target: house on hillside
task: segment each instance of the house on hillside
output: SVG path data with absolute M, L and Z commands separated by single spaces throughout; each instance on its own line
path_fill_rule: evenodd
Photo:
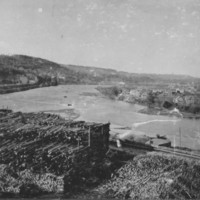
M 66 79 L 65 75 L 63 75 L 59 73 L 57 77 L 58 77 L 59 80 L 63 81 L 67 80 Z
M 27 77 L 23 75 L 22 74 L 19 78 L 20 83 L 23 84 L 28 84 L 29 81 Z
M 124 86 L 125 84 L 125 82 L 121 81 L 122 82 L 118 82 L 118 85 Z
M 142 93 L 141 91 L 140 98 L 142 101 L 146 101 L 148 97 L 148 93 L 145 91 L 143 91 Z
M 163 92 L 163 91 L 158 89 L 154 89 L 153 88 L 152 93 L 156 94 L 156 95 L 164 93 Z
M 176 88 L 176 93 L 179 94 L 184 94 L 184 89 Z
M 131 95 L 136 98 L 139 98 L 140 96 L 140 91 L 136 89 L 134 90 L 130 90 L 130 95 Z
M 31 74 L 26 74 L 28 75 L 29 83 L 30 84 L 34 84 L 38 82 L 38 77 Z
M 193 87 L 188 87 L 186 91 L 187 93 L 194 94 L 196 93 L 196 89 Z

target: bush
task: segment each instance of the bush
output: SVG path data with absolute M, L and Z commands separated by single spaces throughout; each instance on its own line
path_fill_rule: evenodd
M 108 97 L 112 99 L 115 99 L 118 95 L 122 93 L 122 89 L 116 86 L 111 86 L 113 87 L 98 87 L 96 88 L 99 92 Z

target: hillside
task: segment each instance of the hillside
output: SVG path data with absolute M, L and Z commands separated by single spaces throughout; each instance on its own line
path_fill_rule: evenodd
M 146 74 L 140 74 L 118 71 L 111 69 L 99 68 L 83 66 L 71 65 L 64 65 L 60 64 L 40 58 L 33 57 L 22 55 L 14 55 L 10 56 L 4 55 L 0 55 L 0 94 L 19 91 L 40 87 L 53 86 L 60 84 L 117 84 L 140 85 L 167 85 L 168 83 L 173 84 L 181 83 L 182 84 L 187 84 L 191 82 L 197 82 L 200 80 L 194 77 L 178 75 L 168 75 Z
M 3 84 L 24 84 L 40 82 L 44 81 L 45 79 L 52 78 L 50 79 L 56 78 L 60 81 L 62 80 L 63 76 L 70 82 L 76 81 L 74 79 L 74 75 L 73 71 L 70 70 L 62 67 L 58 64 L 44 59 L 31 57 L 22 55 L 7 56 L 1 55 L 0 58 L 0 83 Z
M 135 73 L 131 73 L 122 71 L 118 71 L 113 69 L 101 68 L 84 66 L 70 65 L 61 65 L 64 67 L 72 70 L 78 73 L 86 74 L 96 78 L 96 79 L 100 79 L 104 82 L 111 82 L 115 83 L 124 82 L 128 84 L 134 83 L 135 84 L 141 84 L 139 83 L 146 84 L 154 84 L 152 85 L 159 84 L 165 84 L 172 83 L 177 84 L 177 83 L 181 84 L 185 84 L 189 82 L 196 82 L 200 81 L 200 78 L 196 78 L 188 75 L 170 74 L 149 74 L 141 73 L 143 74 Z

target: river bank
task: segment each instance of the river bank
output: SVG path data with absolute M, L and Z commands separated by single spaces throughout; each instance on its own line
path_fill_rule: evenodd
M 200 119 L 200 114 L 195 114 L 184 112 L 173 112 L 173 109 L 171 110 L 166 109 L 162 108 L 151 108 L 145 107 L 147 108 L 144 108 L 138 111 L 140 113 L 151 115 L 156 115 L 171 116 L 171 117 L 175 116 L 179 118 L 194 119 L 198 119 L 196 120 Z
M 104 96 L 114 100 L 123 101 L 128 103 L 141 105 L 146 107 L 138 112 L 140 113 L 152 115 L 174 116 L 181 117 L 191 119 L 200 119 L 200 100 L 199 95 L 192 94 L 188 92 L 184 92 L 182 93 L 178 90 L 174 91 L 169 89 L 165 91 L 166 90 L 156 90 L 140 88 L 136 89 L 132 89 L 124 87 L 114 86 L 108 87 L 104 87 L 98 86 L 97 90 L 104 95 Z M 176 112 L 173 110 L 176 109 Z

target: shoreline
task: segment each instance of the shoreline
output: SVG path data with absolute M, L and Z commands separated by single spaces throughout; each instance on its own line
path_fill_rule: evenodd
M 138 96 L 134 96 L 134 95 L 130 93 L 130 89 L 114 86 L 113 86 L 109 88 L 102 87 L 98 87 L 97 89 L 101 94 L 110 99 L 113 100 L 125 102 L 131 104 L 135 104 L 147 107 L 137 112 L 140 113 L 152 115 L 157 115 L 170 116 L 170 115 L 174 116 L 181 115 L 181 117 L 191 119 L 200 119 L 200 112 L 197 105 L 196 106 L 196 111 L 186 110 L 186 108 L 181 108 L 181 105 L 178 105 L 178 103 L 170 102 L 170 107 L 165 106 L 157 105 L 152 98 L 156 98 L 154 97 L 148 96 L 148 94 L 146 91 L 145 97 Z M 176 108 L 177 109 L 176 113 L 171 111 Z M 166 100 L 160 100 L 163 104 Z M 148 106 L 151 105 L 149 109 Z M 186 105 L 183 106 L 186 107 Z M 128 91 L 125 90 L 127 89 Z M 175 94 L 174 97 L 175 99 Z
M 155 108 L 151 108 L 145 107 L 147 108 L 144 108 L 138 111 L 138 113 L 152 115 L 168 116 L 170 117 L 171 116 L 175 116 L 179 118 L 194 119 L 198 120 L 199 118 L 200 120 L 200 113 L 199 115 L 191 114 L 193 113 L 180 112 L 180 114 L 174 114 L 170 113 L 170 110 L 164 109 L 158 108 L 160 109 Z M 182 116 L 179 115 L 181 114 Z
M 81 115 L 80 111 L 74 108 L 69 108 L 67 109 L 50 110 L 42 111 L 45 113 L 50 113 L 54 114 L 59 115 L 67 120 L 72 121 L 84 121 L 98 123 L 108 123 L 101 120 L 100 121 L 96 120 L 88 120 L 87 118 L 83 118 Z M 145 123 L 147 121 L 143 122 L 140 122 L 136 123 L 136 126 L 132 125 L 124 125 L 110 122 L 110 138 L 115 138 L 116 135 L 125 133 L 126 132 L 132 130 L 134 130 L 136 135 L 138 133 L 139 136 L 141 133 L 141 131 L 137 129 L 137 124 Z M 200 149 L 196 149 L 191 147 L 183 146 L 182 147 L 178 146 L 173 147 L 172 145 L 172 148 L 185 149 L 192 152 L 199 152 Z M 155 113 L 153 115 L 162 116 L 170 116 L 172 117 L 176 115 L 170 115 L 170 114 L 166 112 L 167 113 L 162 113 L 158 115 L 159 114 Z M 151 137 L 156 137 L 156 133 L 155 132 L 154 136 L 150 135 L 149 136 L 147 132 L 142 132 L 143 134 L 148 136 Z M 152 113 L 152 112 L 150 113 L 143 113 L 146 114 L 152 115 Z M 153 109 L 154 112 L 158 112 L 158 110 Z M 169 135 L 166 135 L 168 139 L 169 137 L 170 139 Z M 183 119 L 179 117 L 178 120 L 179 120 Z M 140 113 L 141 109 L 140 111 L 137 111 Z M 143 108 L 142 110 L 144 110 Z

